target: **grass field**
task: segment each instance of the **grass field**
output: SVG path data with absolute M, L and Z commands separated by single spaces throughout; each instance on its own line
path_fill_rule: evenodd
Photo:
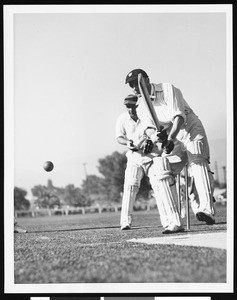
M 134 238 L 162 237 L 162 231 L 157 210 L 155 210 L 135 212 L 132 230 L 128 231 L 121 231 L 119 225 L 120 213 L 111 213 L 44 217 L 18 219 L 19 224 L 25 227 L 29 232 L 25 234 L 14 234 L 15 283 L 135 283 L 139 282 L 152 283 L 157 282 L 226 283 L 226 250 L 214 248 L 170 245 L 152 245 L 128 242 Z M 197 221 L 191 212 L 191 229 L 189 233 L 193 234 L 203 232 L 218 232 L 226 230 L 226 206 L 216 206 L 216 225 L 209 226 Z

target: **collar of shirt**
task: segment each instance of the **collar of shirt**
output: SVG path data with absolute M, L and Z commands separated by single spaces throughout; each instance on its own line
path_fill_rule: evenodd
M 160 84 L 158 85 L 157 83 L 156 85 L 152 83 L 151 84 L 151 90 L 150 97 L 153 101 L 156 97 L 155 93 L 156 91 L 160 92 L 164 90 L 163 89 Z
M 139 116 L 136 122 L 134 119 L 132 119 L 130 115 L 128 115 L 128 119 L 133 122 L 135 123 L 139 123 L 140 121 L 140 119 Z

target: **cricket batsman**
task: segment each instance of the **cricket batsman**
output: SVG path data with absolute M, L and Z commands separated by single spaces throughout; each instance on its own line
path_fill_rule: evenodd
M 157 84 L 151 83 L 149 77 L 145 71 L 141 69 L 134 69 L 127 74 L 125 81 L 133 90 L 138 97 L 141 97 L 138 81 L 138 75 L 141 74 L 143 78 L 158 119 L 166 131 L 167 131 L 168 137 L 163 147 L 167 155 L 175 153 L 180 146 L 186 153 L 191 174 L 193 177 L 199 200 L 198 206 L 196 212 L 196 218 L 200 221 L 206 222 L 209 225 L 215 224 L 213 204 L 213 185 L 214 181 L 212 173 L 209 166 L 210 154 L 208 141 L 203 124 L 187 103 L 179 89 L 170 83 L 161 83 Z M 142 101 L 140 99 L 139 104 L 139 113 L 146 114 L 147 110 Z M 182 165 L 186 164 L 185 158 Z

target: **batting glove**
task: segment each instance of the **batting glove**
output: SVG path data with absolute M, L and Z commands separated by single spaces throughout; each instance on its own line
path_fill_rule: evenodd
M 160 143 L 162 143 L 166 141 L 168 137 L 168 135 L 166 131 L 166 129 L 162 129 L 165 127 L 161 126 L 160 131 L 156 131 L 155 134 L 154 133 L 152 137 L 151 137 L 153 142 Z
M 138 151 L 138 150 L 133 143 L 133 141 L 132 140 L 128 140 L 127 142 L 127 146 L 130 150 L 134 151 Z
M 168 154 L 170 154 L 174 148 L 174 142 L 171 140 L 167 140 L 162 143 L 162 148 L 163 148 L 165 153 Z
M 158 142 L 162 143 L 166 141 L 168 139 L 168 135 L 165 129 L 162 129 L 161 131 L 157 133 L 158 141 Z
M 150 153 L 152 151 L 154 143 L 153 145 L 153 142 L 151 141 L 152 140 L 147 138 L 144 143 L 143 148 L 143 153 L 146 154 Z

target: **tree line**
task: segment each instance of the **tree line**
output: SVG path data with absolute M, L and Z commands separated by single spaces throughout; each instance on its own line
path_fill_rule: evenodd
M 73 184 L 69 184 L 64 187 L 58 187 L 54 186 L 52 181 L 48 180 L 47 185 L 36 185 L 31 190 L 34 199 L 33 203 L 26 199 L 27 193 L 24 189 L 17 187 L 14 188 L 14 206 L 15 210 L 26 210 L 33 207 L 44 208 L 50 208 L 61 207 L 67 205 L 75 207 L 81 207 L 90 206 L 96 203 L 101 204 L 105 204 L 120 203 L 122 197 L 125 171 L 127 160 L 125 154 L 116 151 L 98 160 L 98 170 L 101 176 L 93 175 L 89 175 L 83 180 L 82 185 L 78 187 Z M 140 190 L 138 194 L 138 198 L 147 199 L 151 190 L 151 187 L 147 176 L 142 179 Z

